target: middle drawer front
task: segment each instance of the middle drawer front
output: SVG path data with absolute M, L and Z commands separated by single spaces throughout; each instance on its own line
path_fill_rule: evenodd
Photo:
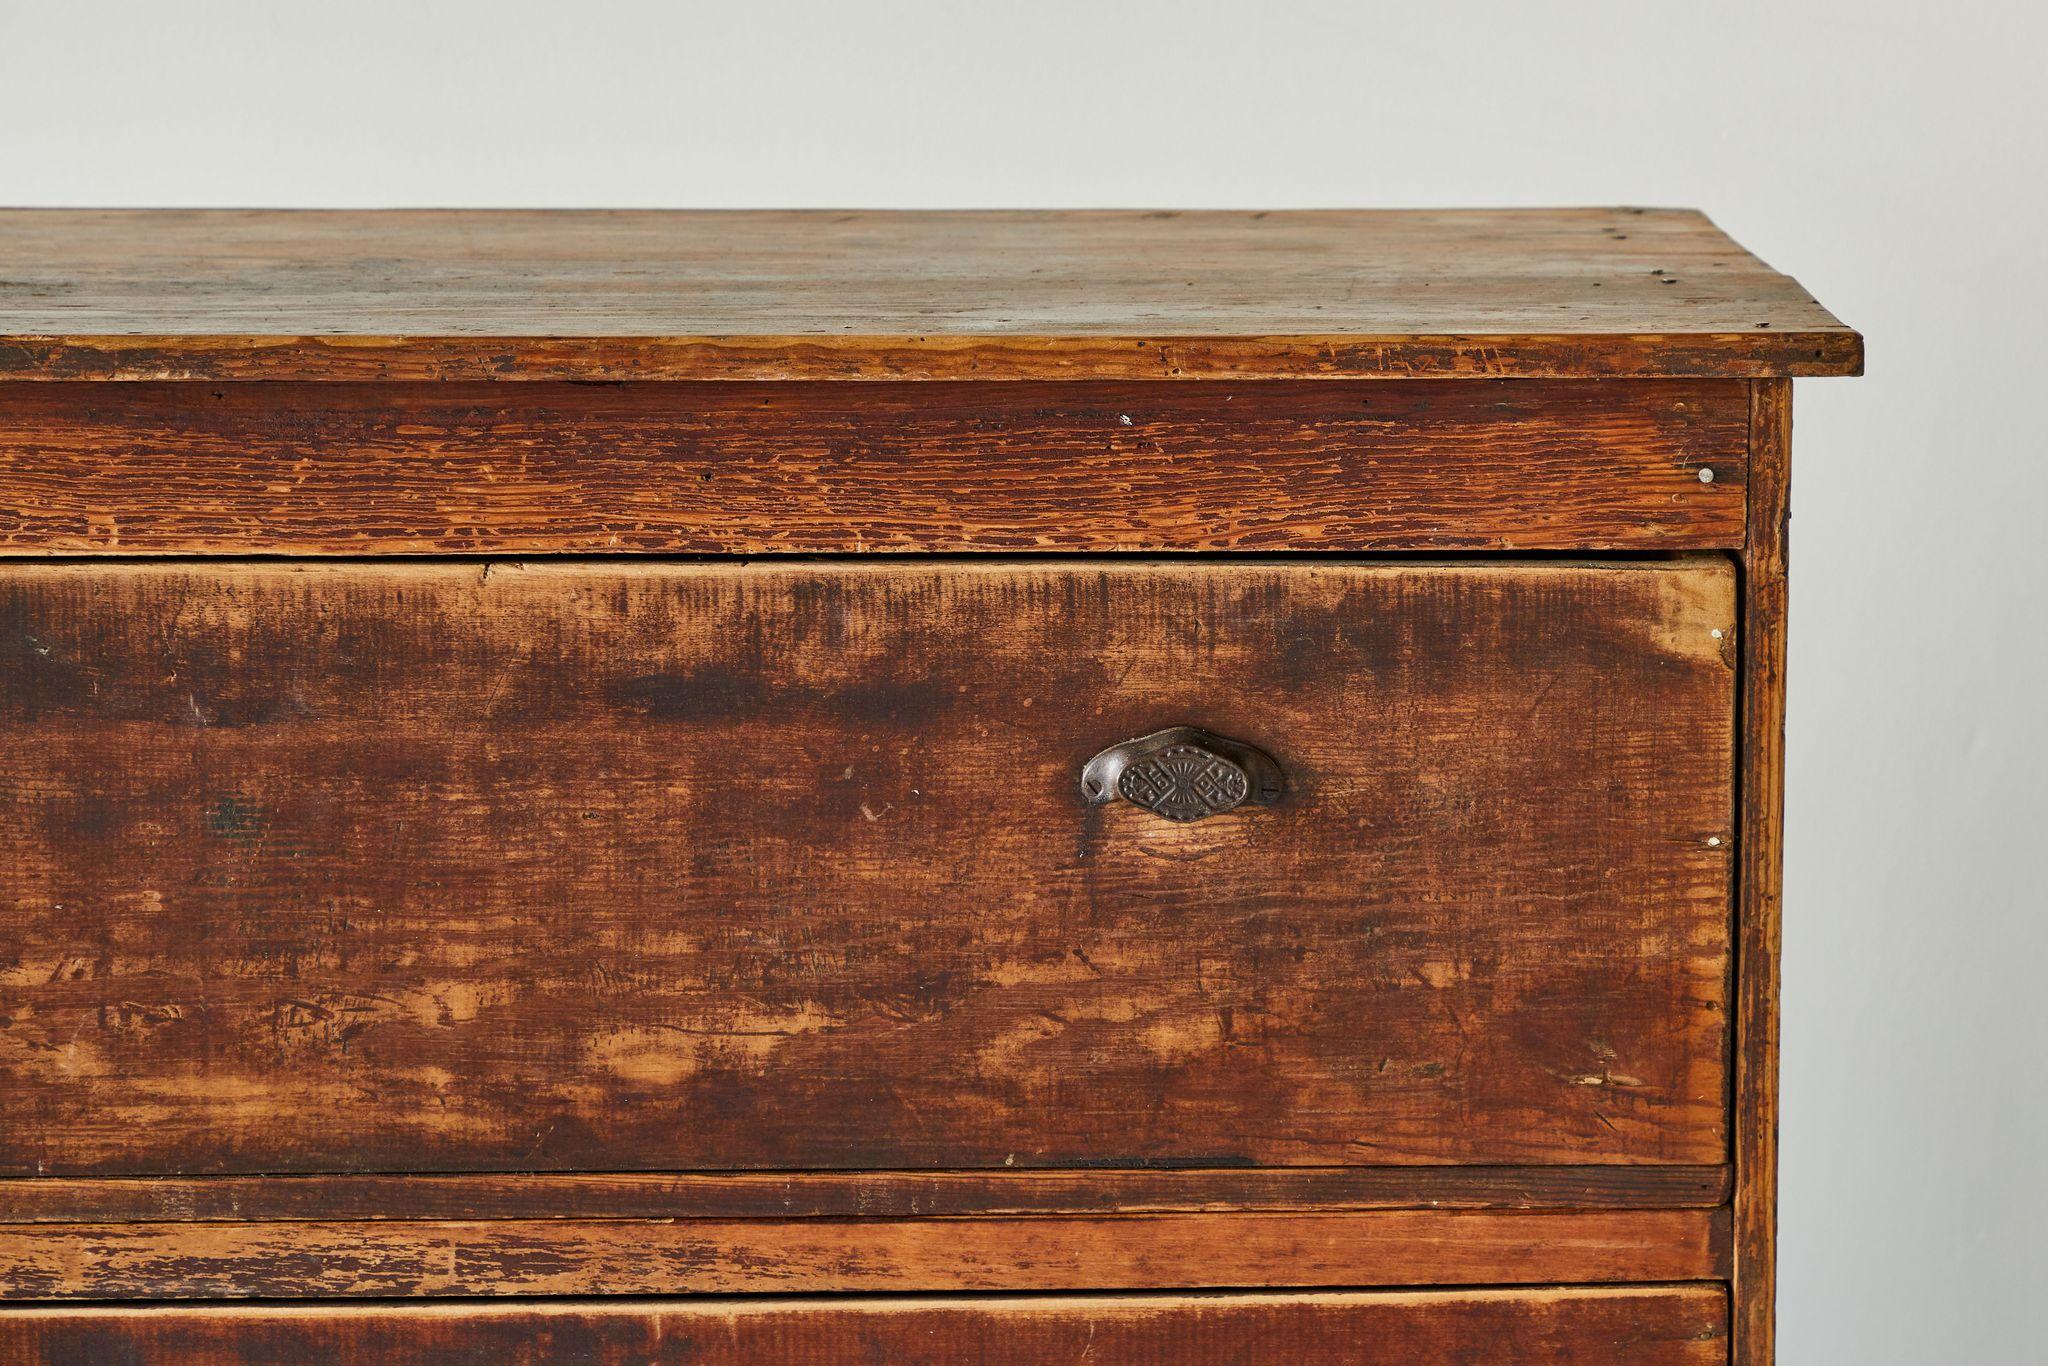
M 1735 592 L 1729 564 L 1704 557 L 1641 563 L 296 564 L 20 565 L 0 570 L 1 976 L 15 1023 L 0 1039 L 0 1171 L 66 1173 L 1622 1163 L 1724 1161 Z M 1082 796 L 1081 768 L 1104 747 L 1171 726 L 1195 726 L 1262 749 L 1282 770 L 1279 800 L 1189 822 Z

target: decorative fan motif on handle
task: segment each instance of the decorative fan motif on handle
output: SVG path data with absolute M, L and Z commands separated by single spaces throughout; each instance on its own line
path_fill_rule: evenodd
M 1221 813 L 1239 805 L 1249 793 L 1249 781 L 1243 770 L 1216 754 L 1188 745 L 1174 745 L 1128 766 L 1118 778 L 1117 790 L 1125 799 L 1174 821 L 1190 821 Z
M 1174 727 L 1112 746 L 1096 755 L 1082 770 L 1083 799 L 1097 805 L 1120 797 L 1175 822 L 1189 822 L 1228 812 L 1242 805 L 1271 805 L 1280 799 L 1284 787 L 1281 772 L 1271 757 L 1253 747 L 1191 727 Z

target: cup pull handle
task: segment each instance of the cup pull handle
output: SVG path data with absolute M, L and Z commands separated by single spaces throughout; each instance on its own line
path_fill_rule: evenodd
M 1272 806 L 1284 793 L 1282 769 L 1270 756 L 1252 746 L 1193 727 L 1177 726 L 1113 745 L 1091 758 L 1081 772 L 1083 800 L 1094 806 L 1121 798 L 1173 821 L 1189 822 L 1224 813 L 1240 806 Z

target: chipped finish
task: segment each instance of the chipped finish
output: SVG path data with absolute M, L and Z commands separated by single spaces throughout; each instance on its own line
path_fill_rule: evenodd
M 1582 385 L 1535 382 L 1352 385 L 968 384 L 302 385 L 0 384 L 0 554 L 160 554 L 1045 552 L 1713 548 L 1742 543 L 1748 395 L 1741 382 L 1674 380 Z
M 999 1214 L 1231 1212 L 1240 1210 L 1713 1208 L 1728 1202 L 1729 1167 L 1635 1166 L 1595 1167 L 1444 1167 L 1197 1170 L 703 1173 L 528 1173 L 0 1179 L 0 1223 L 409 1218 L 416 1219 L 926 1217 Z
M 1717 1164 L 1725 1159 L 1727 916 L 1733 705 L 1733 568 L 1705 555 L 1647 563 L 407 564 L 15 565 L 0 571 L 0 826 L 16 854 L 1 870 L 5 1170 L 56 1173 L 1621 1163 Z M 1088 754 L 1172 720 L 1256 742 L 1287 766 L 1291 791 L 1279 807 L 1180 826 L 1124 804 L 1086 808 L 1074 780 Z
M 0 1299 L 65 1299 L 831 1293 L 1409 1284 L 1501 1284 L 1722 1279 L 1728 1274 L 1726 1210 L 1665 1210 L 1538 1213 L 1388 1211 L 1371 1213 L 1069 1216 L 913 1220 L 409 1221 L 0 1226 Z
M 1612 377 L 1855 373 L 1862 341 L 1788 279 L 1749 255 L 1695 211 L 1542 208 L 1492 211 L 1146 212 L 360 212 L 13 210 L 0 217 L 0 375 L 42 380 L 906 380 Z
M 401 1360 L 421 1366 L 574 1362 L 597 1366 L 691 1363 L 701 1366 L 798 1366 L 859 1360 L 919 1366 L 971 1361 L 987 1366 L 1094 1361 L 1153 1366 L 1327 1366 L 1359 1361 L 1360 1344 L 1370 1342 L 1378 1360 L 1423 1363 L 1468 1361 L 1473 1344 L 1485 1344 L 1485 1361 L 1523 1366 L 1709 1366 L 1726 1361 L 1727 1296 L 1720 1286 L 1664 1286 L 1343 1293 L 657 1302 L 174 1307 L 139 1311 L 123 1307 L 24 1308 L 0 1316 L 0 1355 L 60 1365 L 145 1359 L 157 1366 L 237 1366 L 250 1361 Z

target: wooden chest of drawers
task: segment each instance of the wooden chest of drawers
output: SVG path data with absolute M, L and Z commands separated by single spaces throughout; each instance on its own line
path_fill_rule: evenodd
M 927 1360 L 1763 1362 L 1771 1357 L 1778 833 L 1790 377 L 1857 372 L 1860 339 L 1693 213 L 1596 211 L 1286 214 L 0 213 L 0 1298 L 4 1359 Z

